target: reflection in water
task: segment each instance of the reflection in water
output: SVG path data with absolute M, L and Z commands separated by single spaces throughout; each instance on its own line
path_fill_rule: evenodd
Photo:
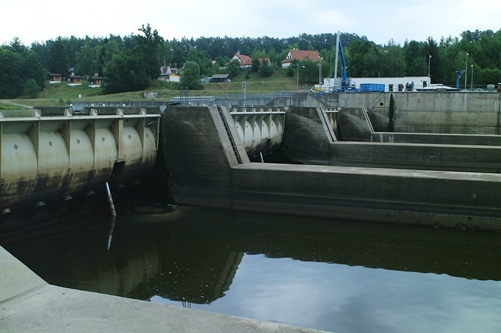
M 114 216 L 110 217 L 110 229 L 108 239 L 108 244 L 107 249 L 109 252 L 109 248 L 110 249 L 113 236 L 113 233 L 116 220 L 116 215 L 112 215 Z
M 0 244 L 47 281 L 55 285 L 177 305 L 307 327 L 346 332 L 402 332 L 443 331 L 446 327 L 454 332 L 467 331 L 495 332 L 501 327 L 501 237 L 496 234 L 354 222 L 276 215 L 240 213 L 180 207 L 171 214 L 142 216 L 130 214 L 121 206 L 116 221 L 86 219 L 71 221 L 73 229 L 53 232 L 49 235 L 31 233 L 29 240 L 15 240 L 9 235 L 0 239 Z

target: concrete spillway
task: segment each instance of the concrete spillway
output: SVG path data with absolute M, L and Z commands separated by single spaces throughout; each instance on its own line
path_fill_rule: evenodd
M 233 108 L 230 113 L 233 119 L 238 135 L 242 142 L 249 158 L 257 161 L 265 155 L 272 154 L 281 145 L 284 131 L 285 111 L 275 108 Z
M 169 189 L 172 196 L 179 204 L 230 209 L 359 219 L 375 221 L 430 225 L 478 229 L 500 229 L 501 211 L 497 204 L 501 187 L 501 175 L 491 171 L 497 165 L 498 147 L 473 147 L 425 144 L 421 145 L 411 144 L 405 145 L 364 142 L 342 142 L 337 140 L 338 128 L 331 128 L 335 121 L 320 108 L 305 108 L 289 109 L 286 113 L 284 140 L 285 155 L 290 158 L 319 166 L 251 163 L 243 154 L 245 150 L 230 115 L 223 111 L 233 137 L 233 148 L 216 107 L 195 108 L 185 107 L 173 107 L 166 110 L 162 117 L 163 144 L 166 168 L 169 172 Z M 428 149 L 438 158 L 426 162 L 418 153 L 420 148 L 422 152 Z M 449 167 L 463 165 L 464 170 L 450 170 L 442 165 L 457 153 L 456 161 L 448 162 Z M 483 172 L 467 169 L 475 167 L 484 168 Z M 235 151 L 245 158 L 235 158 Z M 476 161 L 470 161 L 471 156 L 475 156 Z M 477 160 L 481 155 L 485 160 Z
M 139 110 L 134 114 L 124 114 L 123 110 L 114 110 L 115 114 L 98 114 L 97 110 L 90 110 L 88 114 L 82 115 L 75 114 L 70 110 L 62 110 L 57 114 L 42 116 L 38 110 L 31 111 L 13 111 L 0 115 L 0 133 L 1 137 L 0 154 L 0 210 L 3 214 L 30 209 L 51 202 L 60 202 L 74 196 L 82 196 L 89 191 L 101 189 L 106 182 L 119 183 L 130 183 L 144 177 L 154 165 L 157 156 L 159 129 L 159 115 Z
M 363 219 L 379 221 L 456 226 L 463 228 L 498 229 L 500 210 L 497 206 L 501 178 L 499 160 L 501 148 L 499 133 L 501 108 L 498 94 L 473 96 L 434 94 L 435 102 L 426 93 L 392 95 L 370 94 L 334 94 L 316 102 L 316 107 L 232 109 L 214 106 L 198 107 L 170 106 L 163 112 L 161 120 L 161 143 L 164 174 L 168 176 L 169 194 L 178 204 L 229 209 Z M 111 113 L 103 109 L 88 109 L 80 115 L 67 111 L 47 117 L 36 114 L 1 117 L 0 212 L 30 208 L 42 201 L 60 201 L 70 196 L 78 196 L 109 181 L 113 183 L 129 183 L 147 175 L 155 162 L 159 133 L 159 115 L 115 109 Z M 251 161 L 270 161 L 268 154 L 275 154 L 277 150 L 295 165 L 259 163 Z M 425 110 L 430 104 L 440 110 Z
M 336 111 L 312 106 L 311 108 L 296 108 L 289 111 L 286 118 L 287 124 L 284 139 L 287 157 L 305 164 L 326 165 L 335 166 L 380 167 L 405 169 L 500 173 L 501 135 L 473 134 L 384 132 L 375 131 L 371 119 L 375 117 L 374 112 L 363 109 L 343 109 Z M 386 129 L 389 122 L 387 118 Z

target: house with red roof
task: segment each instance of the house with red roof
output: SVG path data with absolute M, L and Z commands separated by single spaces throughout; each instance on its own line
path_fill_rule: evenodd
M 250 68 L 252 65 L 252 61 L 251 57 L 248 56 L 243 54 L 240 54 L 240 52 L 237 52 L 229 62 L 224 65 L 227 66 L 228 66 L 229 63 L 234 60 L 238 60 L 240 64 L 240 68 Z
M 292 49 L 294 50 L 289 50 L 289 51 L 286 57 L 281 63 L 282 64 L 282 68 L 285 68 L 289 67 L 291 63 L 295 60 L 299 61 L 310 60 L 316 62 L 320 61 L 319 60 L 319 55 L 318 51 L 300 50 Z

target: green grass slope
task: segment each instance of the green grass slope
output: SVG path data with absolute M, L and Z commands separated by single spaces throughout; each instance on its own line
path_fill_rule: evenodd
M 144 92 L 151 91 L 157 92 L 157 96 L 154 100 L 163 101 L 168 101 L 172 98 L 179 95 L 179 91 L 174 84 L 165 84 L 159 81 L 153 81 L 151 86 L 147 89 L 143 91 L 137 91 L 106 95 L 102 93 L 102 88 L 90 88 L 88 81 L 83 81 L 82 86 L 70 86 L 64 82 L 56 84 L 48 84 L 36 99 L 28 98 L 19 98 L 14 100 L 17 104 L 29 106 L 50 106 L 65 105 L 77 102 L 98 102 L 115 101 L 122 102 L 144 100 Z M 242 84 L 243 80 L 247 82 L 247 94 L 264 93 L 272 93 L 280 91 L 295 91 L 296 87 L 296 76 L 291 77 L 287 76 L 285 69 L 277 69 L 271 77 L 265 78 L 256 73 L 250 73 L 247 78 L 243 75 L 233 79 L 232 82 L 203 84 L 204 90 L 189 90 L 189 96 L 216 96 L 228 94 L 243 94 Z M 21 107 L 16 105 L 0 101 L 0 109 L 12 109 Z M 300 81 L 300 86 L 304 85 Z

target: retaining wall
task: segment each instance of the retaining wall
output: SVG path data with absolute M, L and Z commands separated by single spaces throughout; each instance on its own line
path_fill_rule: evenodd
M 501 189 L 501 175 L 433 171 L 382 169 L 351 167 L 306 166 L 298 165 L 271 165 L 254 163 L 232 167 L 233 187 L 233 209 L 288 214 L 411 224 L 443 226 L 461 228 L 484 229 L 500 229 L 500 210 L 498 204 L 498 194 Z
M 339 101 L 330 106 L 348 108 L 367 108 L 380 118 L 388 121 L 390 114 L 390 99 L 393 95 L 394 103 L 394 132 L 432 133 L 481 134 L 500 134 L 501 104 L 501 94 L 497 93 L 477 92 L 458 93 L 442 92 L 394 92 L 392 93 L 345 93 L 339 94 Z
M 431 134 L 372 132 L 371 125 L 363 115 L 361 109 L 343 109 L 337 114 L 337 129 L 330 128 L 331 124 L 322 116 L 323 110 L 319 108 L 293 108 L 286 115 L 286 123 L 284 137 L 284 152 L 287 157 L 303 164 L 349 166 L 384 167 L 452 171 L 500 173 L 501 169 L 501 136 L 477 135 Z M 334 132 L 339 140 L 334 141 L 330 132 Z

